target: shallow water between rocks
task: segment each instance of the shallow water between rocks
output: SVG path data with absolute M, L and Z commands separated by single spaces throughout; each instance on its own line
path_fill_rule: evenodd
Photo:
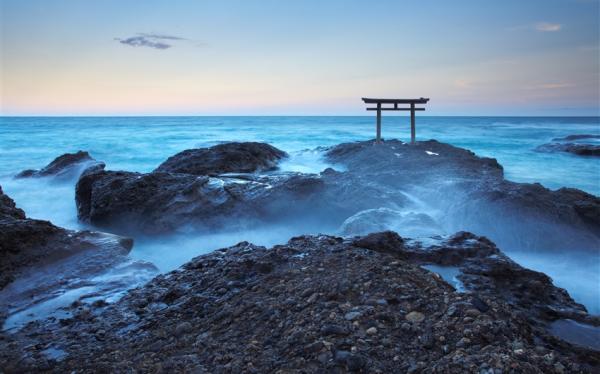
M 454 287 L 457 292 L 466 292 L 463 283 L 456 277 L 461 273 L 458 267 L 450 266 L 443 266 L 432 264 L 428 264 L 421 267 L 438 274 L 448 283 Z
M 600 327 L 597 327 L 581 323 L 568 319 L 561 319 L 563 320 L 558 320 L 552 323 L 550 327 L 550 332 L 554 335 L 568 342 L 600 351 Z

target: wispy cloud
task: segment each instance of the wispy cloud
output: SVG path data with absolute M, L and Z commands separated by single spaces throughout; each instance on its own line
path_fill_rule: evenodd
M 529 90 L 553 90 L 567 88 L 576 86 L 572 83 L 558 82 L 556 83 L 547 83 L 529 86 L 524 87 L 524 89 Z
M 539 22 L 532 24 L 527 24 L 519 25 L 508 28 L 508 30 L 512 31 L 525 30 L 531 30 L 541 32 L 555 32 L 560 31 L 563 27 L 563 25 L 559 23 L 543 22 Z
M 187 39 L 177 36 L 163 34 L 147 33 L 139 33 L 135 36 L 129 37 L 124 39 L 118 38 L 114 39 L 122 44 L 127 45 L 133 47 L 146 47 L 160 50 L 164 50 L 173 47 L 172 41 L 179 41 Z
M 149 33 L 139 33 L 138 35 L 148 38 L 154 39 L 173 40 L 187 40 L 187 39 L 177 36 L 163 34 Z
M 553 32 L 560 31 L 562 27 L 562 25 L 558 23 L 539 22 L 535 24 L 535 30 L 543 32 Z
M 464 79 L 456 79 L 453 83 L 454 86 L 458 88 L 469 88 L 472 86 L 472 82 L 468 80 Z

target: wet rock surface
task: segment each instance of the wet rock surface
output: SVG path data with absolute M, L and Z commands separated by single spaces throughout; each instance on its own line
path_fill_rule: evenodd
M 399 211 L 387 208 L 379 208 L 362 211 L 350 217 L 343 222 L 340 231 L 344 236 L 353 235 L 364 235 L 369 233 L 387 230 L 396 230 L 401 229 L 404 234 L 413 237 L 427 237 L 433 235 L 439 235 L 445 231 L 438 225 L 433 218 L 426 214 L 422 213 L 403 213 Z
M 535 248 L 564 250 L 569 247 L 597 250 L 600 246 L 600 198 L 575 189 L 549 190 L 538 184 L 513 183 L 504 179 L 502 166 L 494 159 L 476 156 L 473 152 L 436 141 L 424 141 L 411 145 L 395 140 L 376 145 L 371 141 L 340 144 L 325 150 L 325 157 L 330 163 L 343 166 L 344 172 L 329 168 L 318 174 L 272 172 L 266 173 L 242 173 L 259 167 L 253 158 L 246 155 L 245 143 L 230 143 L 217 146 L 226 149 L 229 168 L 221 168 L 216 160 L 222 154 L 210 148 L 183 152 L 160 166 L 155 172 L 144 174 L 121 171 L 105 171 L 100 167 L 89 169 L 79 179 L 76 196 L 80 220 L 105 228 L 118 228 L 120 233 L 161 233 L 182 229 L 208 230 L 223 227 L 227 219 L 234 218 L 248 225 L 287 219 L 303 222 L 316 222 L 325 227 L 335 227 L 347 234 L 363 234 L 370 231 L 368 215 L 388 216 L 376 229 L 395 229 L 406 235 L 432 234 L 431 229 L 442 233 L 467 230 L 488 236 L 506 248 Z M 267 166 L 272 167 L 278 158 L 278 151 L 264 144 L 250 142 L 266 152 Z M 431 228 L 423 233 L 419 228 Z M 177 169 L 178 162 L 185 166 Z
M 228 226 L 243 225 L 250 221 L 258 222 L 274 218 L 283 219 L 287 216 L 300 215 L 322 188 L 322 181 L 316 175 L 291 173 L 274 176 L 234 175 L 217 177 L 199 176 L 189 174 L 158 172 L 143 174 L 137 173 L 97 169 L 84 172 L 78 182 L 76 188 L 76 200 L 79 219 L 99 227 L 110 228 L 119 232 L 141 232 L 145 234 L 155 235 L 185 228 L 201 231 Z M 233 217 L 237 218 L 235 222 L 229 221 Z
M 21 172 L 14 177 L 16 178 L 47 177 L 71 178 L 75 177 L 88 167 L 95 165 L 101 164 L 89 155 L 89 153 L 84 151 L 79 151 L 75 153 L 67 153 L 60 156 L 55 159 L 45 167 L 39 170 L 28 169 Z
M 347 239 L 330 236 L 305 236 L 293 238 L 286 244 L 267 249 L 246 242 L 193 259 L 179 270 L 158 277 L 143 287 L 131 291 L 117 303 L 83 307 L 75 305 L 73 318 L 38 321 L 13 334 L 4 334 L 0 340 L 0 367 L 6 373 L 33 370 L 92 372 L 150 371 L 229 372 L 450 372 L 525 372 L 530 373 L 597 372 L 600 364 L 600 353 L 561 341 L 548 332 L 547 326 L 557 315 L 544 313 L 536 301 L 543 299 L 555 309 L 575 311 L 574 318 L 593 320 L 561 290 L 553 287 L 548 278 L 522 268 L 507 258 L 487 239 L 466 233 L 440 238 L 438 244 L 431 246 L 404 239 L 391 231 Z M 450 263 L 462 267 L 467 293 L 458 293 L 437 275 L 418 266 L 423 262 Z M 530 304 L 525 300 L 534 296 L 534 288 L 539 294 Z M 513 285 L 506 285 L 509 276 Z
M 4 194 L 1 185 L 0 187 L 0 219 L 4 220 L 21 219 L 25 219 L 25 212 L 21 209 L 17 207 L 15 203 L 8 195 Z
M 0 187 L 0 325 L 10 313 L 36 304 L 72 281 L 82 281 L 124 261 L 133 244 L 131 239 L 98 232 L 68 230 L 58 227 L 47 221 L 26 218 L 24 212 L 16 206 L 13 200 L 2 192 Z
M 486 235 L 507 248 L 562 250 L 569 248 L 588 249 L 596 251 L 600 248 L 600 198 L 576 189 L 564 188 L 552 191 L 539 184 L 517 183 L 505 180 L 502 168 L 495 159 L 479 157 L 470 151 L 435 141 L 424 141 L 411 145 L 394 140 L 377 145 L 372 142 L 360 142 L 341 144 L 328 150 L 326 156 L 330 161 L 348 168 L 343 174 L 353 176 L 354 188 L 360 189 L 362 185 L 377 185 L 403 191 L 419 197 L 420 201 L 434 202 L 430 208 L 440 212 L 439 222 L 448 222 L 443 228 L 448 232 L 466 230 Z
M 209 148 L 191 149 L 181 152 L 171 157 L 161 164 L 155 171 L 160 172 L 183 173 L 197 175 L 208 175 L 212 176 L 230 172 L 243 173 L 251 173 L 257 171 L 261 171 L 276 169 L 278 161 L 287 156 L 286 153 L 266 143 L 250 142 L 240 143 L 236 142 L 217 145 Z

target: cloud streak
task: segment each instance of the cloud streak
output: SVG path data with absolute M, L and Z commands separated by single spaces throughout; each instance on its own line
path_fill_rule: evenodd
M 118 38 L 114 39 L 120 43 L 128 46 L 135 47 L 146 47 L 160 50 L 164 50 L 173 47 L 172 41 L 181 41 L 187 39 L 177 36 L 163 34 L 147 33 L 139 33 L 135 36 L 132 36 L 124 39 Z
M 547 83 L 529 86 L 523 87 L 527 90 L 553 90 L 566 88 L 575 87 L 575 84 L 571 83 L 559 82 L 555 83 Z
M 542 32 L 556 32 L 561 30 L 562 26 L 561 24 L 557 23 L 540 22 L 535 24 L 535 30 Z
M 563 25 L 559 23 L 543 22 L 540 22 L 532 24 L 527 24 L 514 26 L 507 29 L 511 31 L 528 30 L 532 31 L 530 30 L 541 32 L 557 32 L 563 29 Z

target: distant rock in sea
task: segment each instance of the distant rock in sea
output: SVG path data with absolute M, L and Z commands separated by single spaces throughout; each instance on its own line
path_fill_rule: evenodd
M 586 139 L 593 139 L 600 140 L 600 135 L 590 134 L 577 134 L 573 135 L 569 135 L 565 137 L 555 138 L 551 140 L 555 141 L 572 141 Z
M 592 156 L 596 157 L 600 156 L 600 145 L 594 144 L 568 143 L 549 143 L 538 146 L 535 150 L 539 152 L 565 152 L 570 153 L 581 156 Z
M 55 159 L 45 167 L 39 170 L 28 169 L 21 172 L 16 175 L 15 178 L 46 177 L 75 178 L 88 167 L 101 164 L 89 155 L 89 153 L 84 151 L 79 151 L 75 153 L 67 153 L 60 156 Z
M 586 134 L 576 134 L 564 137 L 552 139 L 553 143 L 549 143 L 538 146 L 535 150 L 538 152 L 546 152 L 550 153 L 555 152 L 566 152 L 581 156 L 587 156 L 600 157 L 600 144 L 596 141 L 600 141 L 600 135 Z M 588 143 L 582 142 L 582 140 L 595 141 L 597 142 Z

